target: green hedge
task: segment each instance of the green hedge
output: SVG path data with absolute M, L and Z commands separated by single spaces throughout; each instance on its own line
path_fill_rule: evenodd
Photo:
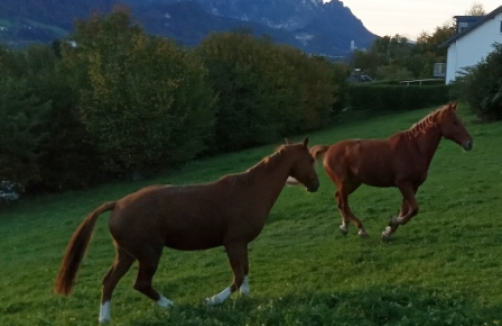
M 447 85 L 409 85 L 411 86 L 380 83 L 366 83 L 351 85 L 348 90 L 349 94 L 349 104 L 352 109 L 359 110 L 366 110 L 368 109 L 393 111 L 402 110 L 409 110 L 421 108 L 428 106 L 439 105 L 446 103 L 450 100 L 449 95 L 449 89 Z

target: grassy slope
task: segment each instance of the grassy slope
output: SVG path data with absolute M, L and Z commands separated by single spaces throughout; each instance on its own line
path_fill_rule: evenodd
M 340 219 L 333 200 L 335 188 L 320 167 L 321 189 L 312 195 L 299 188 L 286 188 L 273 208 L 264 231 L 250 246 L 251 280 L 252 298 L 241 298 L 237 293 L 221 307 L 204 307 L 201 303 L 203 299 L 220 291 L 231 282 L 231 272 L 222 248 L 200 252 L 181 252 L 166 250 L 154 281 L 156 288 L 178 305 L 166 312 L 132 288 L 137 266 L 133 267 L 116 289 L 112 309 L 113 325 L 433 325 L 495 325 L 501 322 L 502 288 L 500 261 L 502 254 L 502 221 L 500 217 L 502 184 L 500 140 L 502 136 L 502 123 L 480 125 L 472 123 L 473 117 L 462 111 L 465 122 L 474 137 L 475 149 L 466 154 L 455 144 L 443 140 L 432 163 L 427 182 L 420 188 L 418 196 L 421 211 L 407 226 L 399 229 L 391 244 L 380 243 L 379 236 L 390 216 L 396 213 L 401 200 L 397 189 L 380 189 L 363 186 L 350 197 L 354 213 L 362 218 L 370 235 L 370 239 L 360 240 L 353 226 L 346 238 L 337 233 Z M 0 325 L 97 325 L 101 279 L 110 266 L 114 254 L 105 216 L 100 219 L 91 245 L 80 272 L 73 296 L 67 298 L 53 295 L 52 286 L 67 241 L 81 220 L 100 203 L 118 198 L 150 183 L 193 183 L 213 180 L 224 174 L 244 170 L 275 150 L 275 144 L 190 164 L 180 171 L 164 175 L 150 181 L 107 185 L 87 192 L 73 192 L 30 200 L 1 214 L 0 223 Z M 407 128 L 429 112 L 430 108 L 340 126 L 311 135 L 311 144 L 332 143 L 345 138 L 383 137 Z

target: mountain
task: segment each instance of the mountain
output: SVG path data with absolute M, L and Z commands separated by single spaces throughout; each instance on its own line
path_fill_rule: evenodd
M 118 2 L 130 8 L 134 19 L 144 28 L 147 33 L 169 37 L 188 46 L 195 46 L 210 33 L 242 29 L 251 30 L 256 36 L 267 35 L 277 42 L 297 47 L 307 53 L 338 57 L 346 57 L 350 52 L 350 46 L 352 41 L 359 47 L 368 47 L 378 37 L 367 30 L 362 23 L 341 1 L 335 0 L 325 3 L 321 0 L 121 0 L 88 0 L 84 1 L 66 0 L 0 0 L 0 41 L 14 47 L 20 47 L 32 42 L 48 43 L 58 38 L 62 38 L 71 33 L 75 19 L 87 19 L 94 11 L 103 14 L 111 11 Z

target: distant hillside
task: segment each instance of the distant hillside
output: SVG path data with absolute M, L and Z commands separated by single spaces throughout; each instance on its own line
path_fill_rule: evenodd
M 134 17 L 148 33 L 170 37 L 187 46 L 196 45 L 212 31 L 219 32 L 245 28 L 253 31 L 255 35 L 269 35 L 275 42 L 292 45 L 308 53 L 339 57 L 349 54 L 351 40 L 359 47 L 368 47 L 377 36 L 369 32 L 363 25 L 341 1 L 335 0 L 325 4 L 320 0 L 122 0 L 88 0 L 84 1 L 64 0 L 46 0 L 42 1 L 28 0 L 0 0 L 0 42 L 16 47 L 20 47 L 32 42 L 40 42 L 47 43 L 71 33 L 75 19 L 87 19 L 92 12 L 109 13 L 115 5 L 119 3 L 131 8 Z

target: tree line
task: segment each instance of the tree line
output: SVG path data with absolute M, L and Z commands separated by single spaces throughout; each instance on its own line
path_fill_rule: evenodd
M 256 38 L 248 31 L 211 34 L 196 48 L 186 48 L 162 37 L 147 35 L 140 26 L 134 24 L 127 9 L 118 8 L 113 13 L 75 22 L 75 32 L 66 40 L 57 41 L 50 45 L 33 45 L 22 51 L 0 46 L 0 181 L 7 180 L 22 185 L 31 193 L 86 188 L 107 181 L 147 175 L 172 168 L 199 157 L 241 149 L 271 142 L 282 136 L 290 136 L 326 126 L 341 96 L 342 83 L 346 74 L 344 68 L 319 57 L 309 56 L 294 48 L 275 44 L 268 37 Z

